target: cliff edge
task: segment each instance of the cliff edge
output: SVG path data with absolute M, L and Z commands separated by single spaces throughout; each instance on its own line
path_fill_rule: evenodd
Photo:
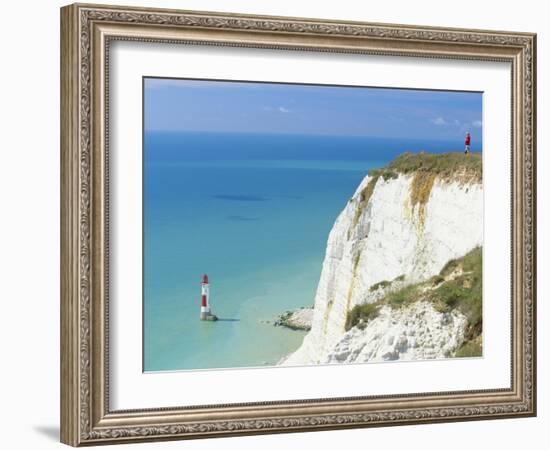
M 426 284 L 433 276 L 440 276 L 440 286 L 446 286 L 474 271 L 440 275 L 450 261 L 462 261 L 472 250 L 478 253 L 481 271 L 481 250 L 483 231 L 482 159 L 480 154 L 449 153 L 445 154 L 405 153 L 383 168 L 370 171 L 338 217 L 329 235 L 321 275 L 316 294 L 311 329 L 298 350 L 284 359 L 281 364 L 288 365 L 385 360 L 434 358 L 452 355 L 468 339 L 480 339 L 480 329 L 472 331 L 472 313 L 450 304 L 444 309 L 436 296 L 439 286 Z M 372 316 L 367 312 L 359 322 L 349 324 L 361 305 L 371 305 Z M 393 295 L 406 295 L 407 289 L 416 289 L 398 308 L 388 298 Z

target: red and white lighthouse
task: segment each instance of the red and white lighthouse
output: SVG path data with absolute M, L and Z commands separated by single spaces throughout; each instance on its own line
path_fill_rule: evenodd
M 209 297 L 209 284 L 208 275 L 204 273 L 201 285 L 201 309 L 200 316 L 201 320 L 206 320 L 208 315 L 210 314 Z
M 204 274 L 202 279 L 201 288 L 201 301 L 200 320 L 217 320 L 217 317 L 211 313 L 209 297 L 209 282 L 208 275 Z

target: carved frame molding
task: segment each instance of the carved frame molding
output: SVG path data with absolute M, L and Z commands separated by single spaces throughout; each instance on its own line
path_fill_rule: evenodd
M 303 19 L 75 4 L 61 9 L 61 181 L 62 185 L 61 238 L 61 441 L 74 446 L 134 441 L 318 430 L 326 429 L 527 416 L 536 415 L 536 312 L 535 308 L 536 244 L 535 128 L 536 38 L 534 34 Z M 108 78 L 109 44 L 114 40 L 128 40 L 295 50 L 414 56 L 418 57 L 510 61 L 512 69 L 512 266 L 512 385 L 510 389 L 334 399 L 321 399 L 200 407 L 186 406 L 151 410 L 113 411 L 109 410 L 108 367 L 108 244 L 109 209 L 108 186 Z

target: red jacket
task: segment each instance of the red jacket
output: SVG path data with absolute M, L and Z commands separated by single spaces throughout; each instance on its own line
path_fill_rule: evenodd
M 465 139 L 465 145 L 470 145 L 471 138 L 468 134 Z

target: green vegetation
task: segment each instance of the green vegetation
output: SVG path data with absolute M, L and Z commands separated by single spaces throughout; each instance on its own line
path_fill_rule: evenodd
M 432 277 L 429 280 L 432 286 L 436 286 L 440 284 L 445 281 L 445 278 L 443 276 L 439 275 L 436 275 Z
M 456 276 L 452 277 L 439 285 L 430 293 L 429 297 L 433 302 L 437 304 L 438 309 L 442 311 L 447 311 L 457 308 L 468 318 L 468 328 L 466 331 L 466 338 L 469 340 L 474 339 L 481 334 L 482 328 L 482 250 L 478 246 L 462 258 L 448 262 L 440 273 L 441 276 L 448 277 L 456 272 Z
M 463 272 L 468 272 L 481 271 L 482 257 L 482 252 L 481 247 L 477 247 L 461 258 L 450 260 L 443 268 L 440 273 L 441 276 L 447 276 L 449 275 L 458 268 L 462 268 Z
M 411 304 L 416 301 L 430 301 L 438 312 L 449 312 L 456 309 L 466 316 L 468 322 L 463 345 L 457 350 L 455 356 L 463 357 L 470 356 L 480 356 L 482 352 L 482 251 L 481 247 L 476 247 L 463 257 L 448 262 L 438 275 L 431 277 L 427 282 L 409 285 L 395 291 L 387 293 L 383 298 L 374 303 L 364 304 L 355 306 L 348 314 L 346 322 L 346 331 L 354 326 L 364 324 L 378 315 L 379 310 L 384 304 L 394 308 L 400 308 Z M 381 287 L 388 287 L 392 282 L 383 281 L 372 286 L 369 290 L 373 291 Z M 395 278 L 403 280 L 404 276 Z
M 423 225 L 425 217 L 425 207 L 436 179 L 466 182 L 472 181 L 481 183 L 482 175 L 482 161 L 481 154 L 473 153 L 465 156 L 462 152 L 453 152 L 442 154 L 433 154 L 425 152 L 414 153 L 406 152 L 396 158 L 384 167 L 369 170 L 369 181 L 364 189 L 359 193 L 358 204 L 349 230 L 347 234 L 349 240 L 353 230 L 367 206 L 373 194 L 376 185 L 380 178 L 386 181 L 397 178 L 401 174 L 414 174 L 411 186 L 411 204 L 413 208 L 418 206 L 418 214 Z
M 481 154 L 474 154 L 466 155 L 456 152 L 441 154 L 433 154 L 424 152 L 414 153 L 408 152 L 400 155 L 383 168 L 370 170 L 369 175 L 378 180 L 381 176 L 384 180 L 396 178 L 399 174 L 413 174 L 410 196 L 412 208 L 418 207 L 418 212 L 421 227 L 424 223 L 426 207 L 431 191 L 436 179 L 451 181 L 457 180 L 463 182 L 471 181 L 480 182 L 482 178 L 482 161 Z
M 370 292 L 373 292 L 379 289 L 388 287 L 391 283 L 391 281 L 385 280 L 382 281 L 372 285 L 369 289 Z
M 477 337 L 462 344 L 462 345 L 455 353 L 455 357 L 477 357 L 482 356 L 482 341 L 481 335 Z
M 381 177 L 385 180 L 396 178 L 400 174 L 407 174 L 421 172 L 425 175 L 430 174 L 437 176 L 444 179 L 458 179 L 481 181 L 482 175 L 482 161 L 481 154 L 473 153 L 466 155 L 460 152 L 453 152 L 442 154 L 433 154 L 424 152 L 416 153 L 406 152 L 396 158 L 383 168 L 370 170 L 369 175 L 373 177 Z
M 354 306 L 347 316 L 346 320 L 345 329 L 347 331 L 356 325 L 363 326 L 370 320 L 377 316 L 381 306 L 374 303 L 365 303 L 367 304 L 358 305 Z
M 388 287 L 389 286 L 394 282 L 399 282 L 404 280 L 406 275 L 402 274 L 391 281 L 385 280 L 379 282 L 372 285 L 369 289 L 370 292 L 373 292 L 379 289 L 383 289 Z
M 383 303 L 387 304 L 393 308 L 399 308 L 403 306 L 407 305 L 415 301 L 420 300 L 420 291 L 418 285 L 410 285 L 402 288 L 394 292 L 389 292 L 386 296 L 382 301 Z

